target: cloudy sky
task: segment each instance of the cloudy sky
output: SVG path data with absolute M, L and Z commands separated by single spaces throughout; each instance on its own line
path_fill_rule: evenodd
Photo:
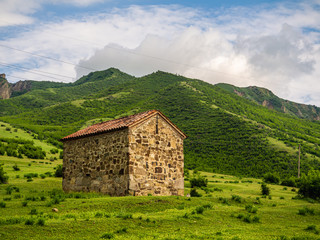
M 143 0 L 0 0 L 0 72 L 6 73 L 10 83 L 26 79 L 71 82 L 92 71 L 115 67 L 132 75 L 141 76 L 160 70 L 203 80 L 213 84 L 223 82 L 243 87 L 254 85 L 270 89 L 280 97 L 298 102 L 320 106 L 320 0 L 292 1 L 248 0 L 214 0 L 181 1 L 167 0 L 157 1 Z

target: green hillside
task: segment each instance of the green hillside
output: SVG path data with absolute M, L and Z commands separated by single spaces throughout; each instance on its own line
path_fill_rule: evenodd
M 104 71 L 95 72 L 81 78 L 74 83 L 61 86 L 32 90 L 25 94 L 5 100 L 0 100 L 0 120 L 36 133 L 37 138 L 61 147 L 60 138 L 92 123 L 120 117 L 151 109 L 158 109 L 171 119 L 188 137 L 185 141 L 185 164 L 187 168 L 196 168 L 209 171 L 238 175 L 258 177 L 267 172 L 278 172 L 282 177 L 296 175 L 297 169 L 297 154 L 298 144 L 302 145 L 302 172 L 307 172 L 310 168 L 320 169 L 320 122 L 300 118 L 293 114 L 284 113 L 261 106 L 250 99 L 239 96 L 222 85 L 212 85 L 202 81 L 162 72 L 157 72 L 140 78 L 136 78 L 112 68 Z
M 238 95 L 245 98 L 264 106 L 272 110 L 274 110 L 294 116 L 305 119 L 314 120 L 320 120 L 320 108 L 315 106 L 310 105 L 300 104 L 286 100 L 280 98 L 273 94 L 270 90 L 253 86 L 242 88 L 222 83 L 224 84 L 218 84 L 216 85 L 230 92 Z

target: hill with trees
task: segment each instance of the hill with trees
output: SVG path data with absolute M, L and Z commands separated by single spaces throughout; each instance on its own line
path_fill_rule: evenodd
M 295 114 L 295 110 L 283 111 L 277 107 L 277 97 L 269 91 L 262 96 L 270 96 L 269 102 L 273 103 L 273 109 L 260 105 L 260 88 L 242 89 L 229 85 L 222 84 L 214 85 L 198 80 L 159 71 L 139 78 L 134 77 L 112 68 L 104 71 L 93 72 L 73 83 L 48 86 L 38 83 L 40 87 L 9 99 L 0 100 L 0 121 L 7 122 L 14 126 L 33 132 L 35 137 L 61 148 L 60 138 L 89 125 L 93 123 L 112 119 L 152 109 L 159 109 L 189 137 L 185 141 L 185 166 L 190 169 L 199 169 L 214 172 L 244 176 L 260 177 L 267 172 L 276 173 L 283 177 L 297 176 L 298 146 L 301 145 L 301 171 L 306 173 L 311 169 L 320 169 L 320 123 L 313 114 L 319 114 L 319 108 L 312 106 L 307 106 L 303 116 Z M 235 94 L 235 90 L 245 92 L 242 94 Z

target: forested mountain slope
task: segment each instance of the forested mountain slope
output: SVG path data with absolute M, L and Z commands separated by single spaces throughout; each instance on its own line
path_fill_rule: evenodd
M 253 86 L 242 88 L 238 87 L 228 84 L 218 84 L 216 85 L 232 93 L 234 93 L 240 96 L 253 101 L 257 103 L 270 109 L 273 109 L 280 112 L 286 113 L 290 115 L 296 116 L 300 118 L 312 120 L 320 120 L 320 108 L 312 105 L 299 104 L 294 102 L 282 99 L 273 94 L 270 90 L 263 88 Z
M 139 78 L 133 77 L 113 68 L 103 71 L 95 72 L 83 77 L 74 83 L 53 88 L 37 89 L 16 97 L 0 101 L 0 120 L 8 122 L 20 128 L 26 128 L 36 133 L 39 138 L 61 146 L 58 139 L 94 122 L 107 120 L 152 109 L 158 109 L 171 119 L 188 137 L 185 141 L 185 163 L 187 168 L 195 168 L 224 173 L 247 176 L 260 176 L 267 172 L 277 172 L 283 176 L 295 176 L 297 171 L 297 153 L 298 145 L 302 144 L 302 173 L 312 168 L 320 169 L 320 122 L 301 119 L 296 116 L 279 112 L 259 105 L 250 99 L 244 98 L 220 85 L 212 85 L 202 81 L 162 72 L 158 72 Z

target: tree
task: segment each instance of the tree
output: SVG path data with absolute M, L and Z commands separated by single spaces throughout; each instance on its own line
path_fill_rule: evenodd
M 270 190 L 268 186 L 267 187 L 266 183 L 263 182 L 261 185 L 261 191 L 262 195 L 269 195 L 270 194 Z
M 1 164 L 0 167 L 0 184 L 7 183 L 8 177 L 5 172 Z
M 63 169 L 61 164 L 59 164 L 58 166 L 57 164 L 56 170 L 54 175 L 56 176 L 54 177 L 62 177 L 63 175 Z
M 315 199 L 319 199 L 320 197 L 320 171 L 316 170 L 312 170 L 306 175 L 301 176 L 299 194 L 304 197 L 307 197 Z

